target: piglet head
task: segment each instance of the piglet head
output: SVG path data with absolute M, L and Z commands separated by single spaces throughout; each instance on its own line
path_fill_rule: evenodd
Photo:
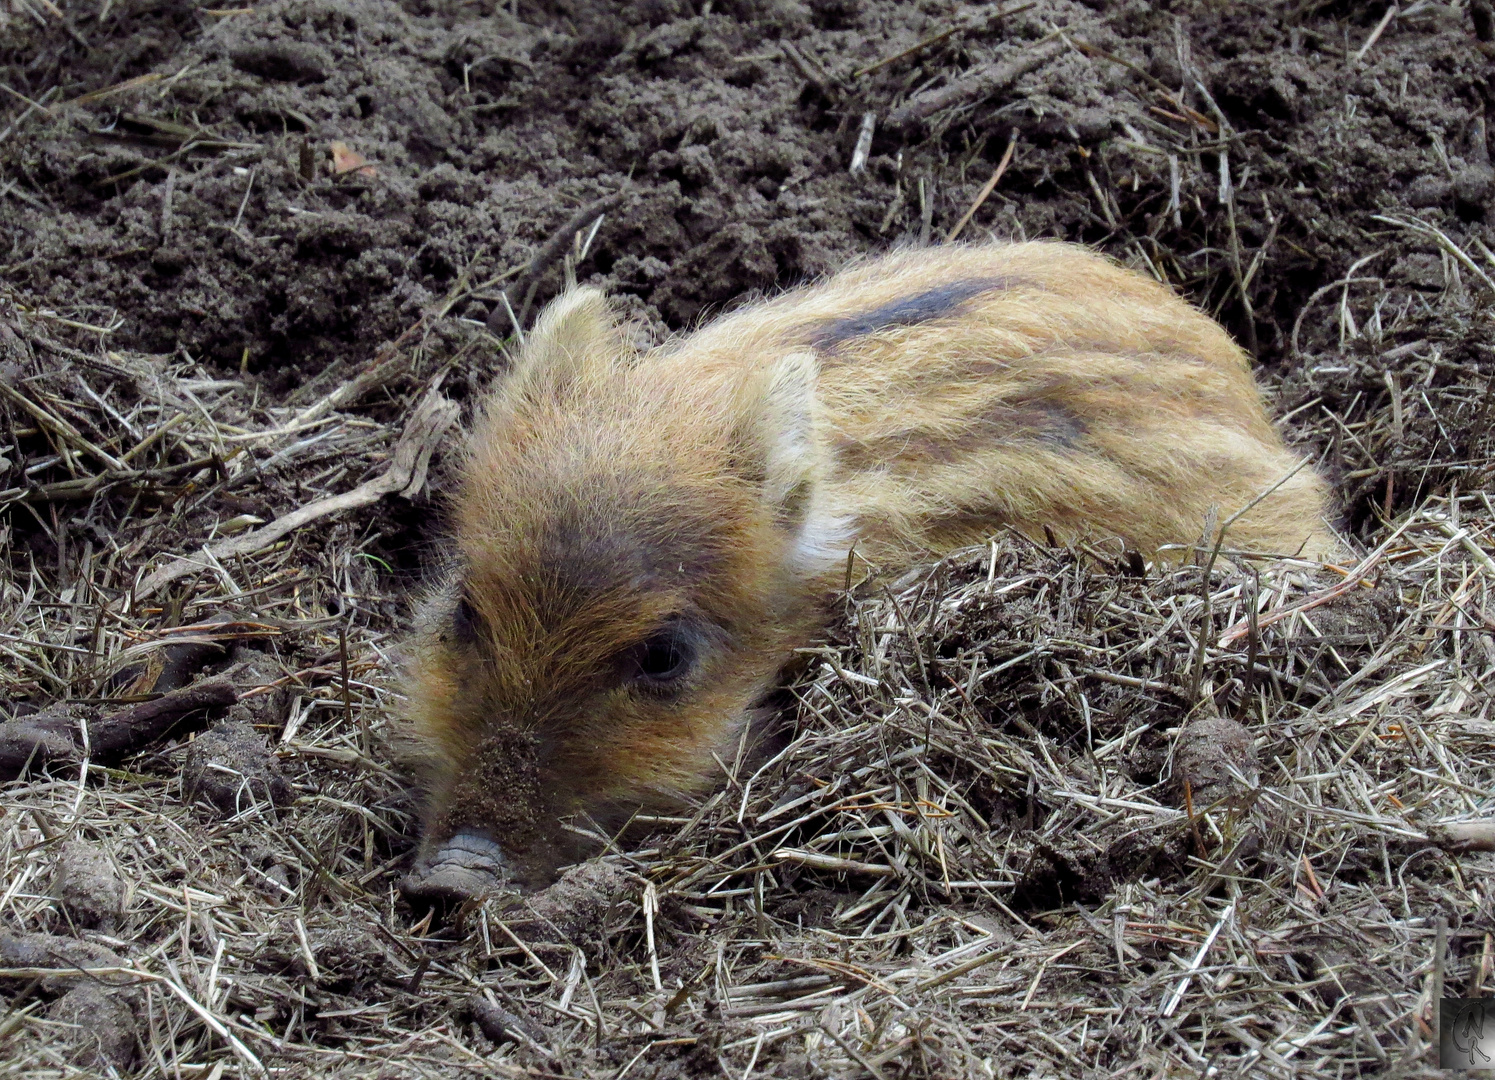
M 850 543 L 844 526 L 826 504 L 813 355 L 789 350 L 753 363 L 685 350 L 636 357 L 626 348 L 600 292 L 574 288 L 547 308 L 477 423 L 455 507 L 456 568 L 451 580 L 425 607 L 410 649 L 408 721 L 424 762 L 427 803 L 423 848 L 405 891 L 417 899 L 457 900 L 502 877 L 530 887 L 550 881 L 558 867 L 596 850 L 590 831 L 616 829 L 637 812 L 675 808 L 714 785 L 749 736 L 754 708 L 793 649 L 814 634 L 825 590 Z

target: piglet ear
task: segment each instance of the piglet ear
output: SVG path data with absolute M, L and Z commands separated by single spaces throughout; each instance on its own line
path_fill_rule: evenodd
M 789 527 L 801 523 L 816 476 L 816 386 L 818 363 L 814 353 L 798 352 L 781 356 L 766 367 L 754 372 L 742 389 L 738 404 L 739 426 L 737 440 L 741 454 L 742 470 L 749 479 L 761 482 L 765 501 L 773 507 L 777 520 Z
M 762 485 L 763 498 L 780 526 L 793 536 L 792 557 L 800 570 L 814 572 L 844 557 L 849 540 L 845 523 L 829 510 L 823 475 L 826 468 L 817 391 L 818 360 L 813 352 L 794 352 L 780 357 L 758 372 L 745 385 L 738 403 L 741 420 L 738 437 L 743 474 Z
M 509 391 L 544 386 L 555 388 L 574 384 L 589 371 L 607 368 L 621 351 L 614 317 L 604 292 L 592 287 L 576 287 L 568 290 L 547 305 L 531 330 L 527 333 L 516 364 L 505 382 Z

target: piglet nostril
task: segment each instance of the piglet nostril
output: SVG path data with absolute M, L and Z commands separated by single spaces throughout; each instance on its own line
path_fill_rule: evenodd
M 403 895 L 412 906 L 452 908 L 503 886 L 510 878 L 506 860 L 498 843 L 484 832 L 465 830 L 455 834 L 438 846 L 423 853 L 399 886 Z

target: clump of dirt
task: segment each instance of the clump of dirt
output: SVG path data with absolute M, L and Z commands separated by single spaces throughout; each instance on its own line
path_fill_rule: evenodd
M 125 960 L 107 947 L 54 935 L 0 933 L 0 960 L 7 968 L 52 970 L 57 974 L 25 980 L 25 989 L 11 1000 L 19 1009 L 36 990 L 55 997 L 46 1011 L 46 1018 L 56 1024 L 57 1046 L 68 1063 L 101 1071 L 130 1070 L 136 1062 L 139 1039 L 137 1012 L 142 996 L 127 974 L 120 974 Z
M 1229 717 L 1203 716 L 1189 722 L 1179 734 L 1174 750 L 1174 778 L 1182 793 L 1181 800 L 1192 810 L 1196 807 L 1202 808 L 1257 786 L 1259 778 L 1259 763 L 1251 732 Z
M 102 1071 L 129 1071 L 136 1062 L 139 1036 L 134 1013 L 119 997 L 95 985 L 83 984 L 71 990 L 52 1004 L 47 1014 L 49 1020 L 59 1025 L 61 1040 L 69 1049 L 68 1056 L 73 1064 Z
M 636 892 L 635 882 L 620 868 L 592 860 L 564 873 L 558 881 L 524 901 L 520 910 L 534 920 L 526 933 L 535 940 L 571 943 L 593 951 L 605 940 L 608 924 L 616 909 Z
M 183 797 L 190 802 L 203 798 L 225 816 L 243 813 L 260 803 L 285 804 L 292 796 L 291 789 L 263 737 L 248 724 L 229 720 L 194 738 L 188 746 L 182 768 Z
M 126 888 L 107 852 L 98 845 L 76 837 L 63 846 L 54 872 L 53 893 L 71 922 L 78 927 L 114 933 L 124 913 Z

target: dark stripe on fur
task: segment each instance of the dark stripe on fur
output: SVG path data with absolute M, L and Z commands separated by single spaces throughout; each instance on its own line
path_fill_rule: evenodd
M 987 419 L 999 437 L 1034 438 L 1055 447 L 1070 450 L 1076 449 L 1088 430 L 1083 420 L 1056 402 L 1040 400 L 1011 404 L 1002 404 L 990 413 Z
M 951 315 L 965 302 L 983 293 L 1011 287 L 1019 282 L 1006 276 L 955 281 L 912 296 L 901 298 L 867 312 L 843 317 L 821 325 L 810 332 L 810 344 L 822 348 L 833 348 L 840 343 L 890 328 L 912 326 Z
M 887 466 L 895 474 L 914 472 L 931 464 L 947 465 L 1000 444 L 1059 452 L 1079 450 L 1089 429 L 1083 420 L 1055 402 L 1036 400 L 1000 403 L 972 421 L 969 428 L 960 434 L 937 436 L 923 430 L 911 430 L 862 443 L 847 440 L 839 442 L 835 448 L 841 465 L 854 471 Z

